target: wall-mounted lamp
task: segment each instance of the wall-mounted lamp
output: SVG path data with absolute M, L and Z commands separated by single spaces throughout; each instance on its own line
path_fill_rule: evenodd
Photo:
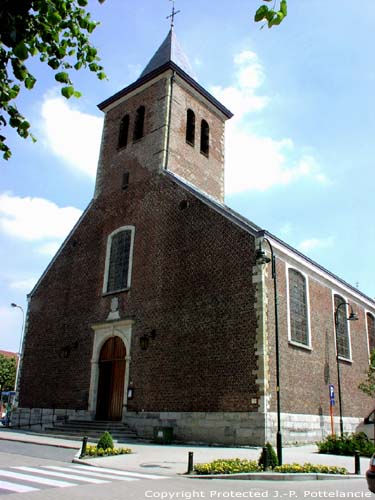
M 70 355 L 72 351 L 77 349 L 79 344 L 78 341 L 76 341 L 63 347 L 61 349 L 59 354 L 60 358 L 68 358 Z
M 149 346 L 150 340 L 150 339 L 154 340 L 156 337 L 156 330 L 152 330 L 150 333 L 146 333 L 141 336 L 140 339 L 140 346 L 142 350 L 147 350 Z

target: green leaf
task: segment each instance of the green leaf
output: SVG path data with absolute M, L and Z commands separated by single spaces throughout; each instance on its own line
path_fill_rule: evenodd
M 17 44 L 15 48 L 13 50 L 14 55 L 22 61 L 27 59 L 28 57 L 28 50 L 24 42 L 22 40 L 21 42 Z
M 285 16 L 283 17 L 287 16 L 287 2 L 286 0 L 282 0 L 280 6 L 280 12 Z
M 279 25 L 285 17 L 283 13 L 279 12 L 277 12 L 275 17 L 268 23 L 269 28 L 273 27 L 271 26 Z
M 255 22 L 258 22 L 264 19 L 266 19 L 265 18 L 269 11 L 268 7 L 264 5 L 261 5 L 257 10 L 254 17 Z
M 61 83 L 70 83 L 70 81 L 68 73 L 64 72 L 60 72 L 55 75 L 55 80 Z
M 103 80 L 107 78 L 106 74 L 103 72 L 99 72 L 97 75 L 97 76 L 99 80 Z
M 65 87 L 64 86 L 61 90 L 61 94 L 66 98 L 68 99 L 72 97 L 73 96 L 75 91 L 74 88 L 75 87 L 69 86 Z
M 24 82 L 25 86 L 28 90 L 31 90 L 34 86 L 36 82 L 36 78 L 29 74 L 26 78 Z
M 88 4 L 87 0 L 78 0 L 78 5 L 82 7 L 86 6 Z

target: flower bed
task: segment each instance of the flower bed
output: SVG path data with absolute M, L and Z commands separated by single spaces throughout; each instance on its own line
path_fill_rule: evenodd
M 104 449 L 100 447 L 98 447 L 94 445 L 87 445 L 85 454 L 83 458 L 88 457 L 100 457 L 113 456 L 132 453 L 132 450 L 129 448 L 108 448 Z
M 256 461 L 236 458 L 237 459 L 221 459 L 215 460 L 209 463 L 195 465 L 194 470 L 196 474 L 204 475 L 227 474 L 245 473 L 262 472 L 263 470 Z M 321 465 L 306 463 L 302 465 L 295 463 L 275 467 L 272 472 L 287 473 L 312 473 L 335 474 L 348 474 L 347 468 L 340 467 Z

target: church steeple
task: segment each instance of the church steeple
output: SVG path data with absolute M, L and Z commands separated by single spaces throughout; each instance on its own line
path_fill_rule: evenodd
M 168 63 L 174 63 L 188 75 L 192 77 L 192 69 L 188 59 L 180 45 L 172 28 L 171 28 L 166 38 L 158 49 L 145 68 L 139 77 L 142 78 Z
M 233 114 L 192 78 L 192 70 L 188 60 L 176 38 L 172 27 L 166 38 L 151 59 L 138 79 L 133 83 L 100 104 L 99 108 L 105 112 L 105 119 L 101 151 L 98 168 L 95 197 L 110 195 L 124 184 L 123 178 L 136 179 L 142 169 L 151 173 L 160 173 L 166 170 L 170 171 L 220 202 L 224 200 L 224 123 Z

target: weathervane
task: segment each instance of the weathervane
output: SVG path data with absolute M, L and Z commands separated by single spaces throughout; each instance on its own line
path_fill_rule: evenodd
M 175 8 L 175 0 L 169 0 L 172 1 L 173 6 L 172 7 L 172 11 L 171 15 L 167 16 L 166 19 L 171 19 L 171 29 L 173 29 L 174 25 L 174 19 L 177 14 L 180 13 L 180 10 L 176 11 Z

